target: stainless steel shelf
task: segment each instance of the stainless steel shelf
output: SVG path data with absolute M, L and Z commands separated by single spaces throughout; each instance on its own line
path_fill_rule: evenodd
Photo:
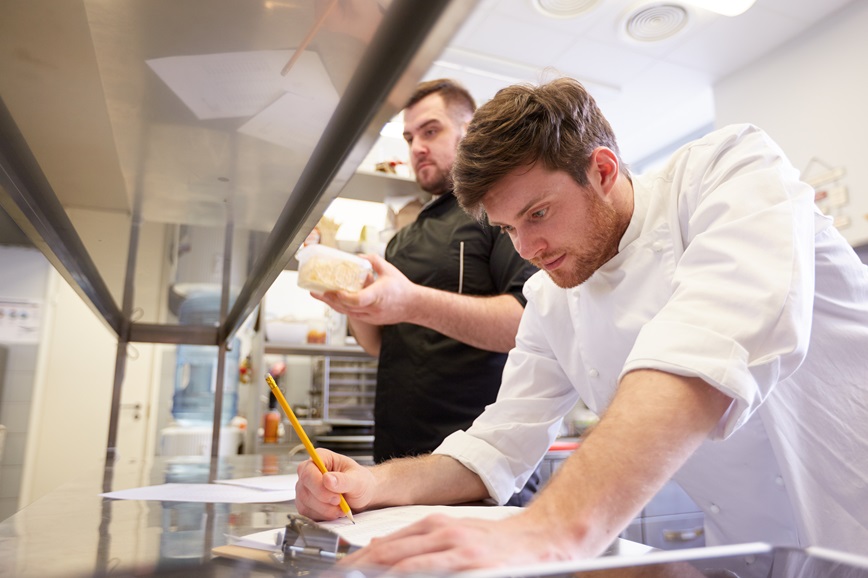
M 266 342 L 265 347 L 265 353 L 270 354 L 296 355 L 309 356 L 330 356 L 356 358 L 370 358 L 370 355 L 365 352 L 360 346 L 354 345 L 339 346 L 335 345 L 313 344 L 285 344 L 274 342 Z
M 193 0 L 178 2 L 87 0 L 29 0 L 0 7 L 0 205 L 117 337 L 118 344 L 108 443 L 109 458 L 114 450 L 128 342 L 213 344 L 219 346 L 221 369 L 230 340 L 248 318 L 333 199 L 340 195 L 377 139 L 381 127 L 392 118 L 471 11 L 475 2 L 446 0 L 339 3 L 329 12 L 316 0 L 282 3 Z M 217 326 L 180 326 L 171 308 L 138 320 L 139 296 L 170 295 L 179 283 L 212 286 L 221 294 Z M 140 272 L 144 258 L 165 260 L 158 267 L 177 278 L 166 280 Z M 209 237 L 198 244 L 210 253 L 190 259 L 190 239 L 202 231 Z M 263 94 L 260 71 L 278 63 L 264 84 L 274 90 Z M 211 448 L 214 456 L 219 450 L 219 419 Z M 341 355 L 362 356 L 359 350 L 341 348 Z M 195 278 L 181 279 L 186 264 Z M 270 116 L 286 98 L 291 105 Z M 222 392 L 222 371 L 218 371 L 217 392 Z M 215 415 L 219 415 L 221 394 L 215 400 Z M 166 247 L 154 250 L 154 239 Z
M 341 193 L 341 197 L 352 199 L 375 202 L 382 202 L 386 196 L 414 196 L 414 195 L 430 197 L 420 189 L 415 180 L 386 173 L 374 173 L 362 171 L 357 171 L 349 181 Z

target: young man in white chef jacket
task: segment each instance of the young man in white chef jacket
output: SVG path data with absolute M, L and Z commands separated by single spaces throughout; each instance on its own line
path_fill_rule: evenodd
M 613 131 L 588 93 L 573 79 L 560 79 L 539 87 L 513 86 L 478 110 L 460 147 L 453 174 L 456 194 L 464 209 L 508 233 L 521 256 L 542 269 L 524 286 L 528 301 L 497 399 L 466 432 L 455 432 L 430 456 L 364 468 L 342 456 L 322 451 L 328 475 L 307 463 L 301 466 L 296 501 L 299 512 L 322 520 L 339 517 L 338 493 L 342 492 L 354 511 L 404 504 L 453 504 L 489 498 L 502 503 L 525 481 L 556 435 L 561 420 L 579 398 L 602 416 L 599 424 L 524 512 L 502 521 L 428 519 L 375 543 L 346 559 L 346 563 L 393 566 L 400 570 L 455 570 L 589 557 L 601 554 L 669 478 L 674 478 L 705 512 L 707 545 L 761 541 L 777 545 L 821 546 L 868 555 L 868 269 L 813 202 L 813 191 L 768 136 L 751 125 L 728 126 L 681 148 L 664 167 L 649 175 L 631 176 L 621 164 Z

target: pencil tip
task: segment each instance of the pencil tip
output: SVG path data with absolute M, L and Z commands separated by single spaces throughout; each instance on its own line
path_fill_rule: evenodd
M 351 511 L 347 511 L 347 516 L 350 521 L 355 525 L 355 523 L 353 515 Z

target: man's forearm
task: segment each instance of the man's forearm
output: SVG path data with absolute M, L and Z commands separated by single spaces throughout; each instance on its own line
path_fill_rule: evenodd
M 490 497 L 479 476 L 451 457 L 437 454 L 428 454 L 423 456 L 394 459 L 373 467 L 372 471 L 377 481 L 376 494 L 369 507 L 374 508 L 403 505 L 451 505 L 482 500 Z
M 414 308 L 413 317 L 407 321 L 427 327 L 464 343 L 490 351 L 507 352 L 515 346 L 515 339 L 523 308 L 513 295 L 479 296 L 463 295 L 424 287 L 418 293 L 420 303 Z
M 380 352 L 381 342 L 381 330 L 380 326 L 367 323 L 348 317 L 348 324 L 351 332 L 360 346 L 372 357 L 378 357 Z
M 526 513 L 532 521 L 550 529 L 554 540 L 564 540 L 564 548 L 585 556 L 594 556 L 602 552 L 708 436 L 732 400 L 698 378 L 688 378 L 650 370 L 640 370 L 625 376 L 611 405 L 591 434 L 565 463 L 537 499 L 528 506 Z

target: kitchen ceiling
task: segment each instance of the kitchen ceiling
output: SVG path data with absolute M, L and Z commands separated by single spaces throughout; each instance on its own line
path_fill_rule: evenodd
M 129 214 L 134 196 L 142 198 L 142 216 L 145 221 L 210 225 L 222 223 L 231 196 L 237 225 L 256 230 L 270 230 L 317 139 L 301 134 L 301 124 L 320 121 L 313 134 L 329 119 L 298 106 L 283 120 L 301 123 L 286 134 L 296 140 L 276 143 L 244 133 L 251 115 L 228 118 L 198 118 L 158 65 L 196 59 L 202 71 L 215 55 L 230 57 L 270 55 L 296 46 L 315 29 L 315 12 L 325 1 L 299 2 L 211 0 L 116 2 L 109 0 L 29 0 L 4 4 L 0 21 L 0 94 L 63 206 Z M 746 13 L 732 18 L 694 7 L 699 0 L 636 4 L 635 0 L 546 0 L 563 5 L 578 3 L 586 10 L 574 18 L 552 18 L 537 10 L 530 0 L 481 0 L 456 32 L 427 73 L 414 70 L 409 76 L 456 77 L 467 85 L 481 104 L 505 85 L 563 74 L 583 80 L 618 133 L 623 159 L 637 169 L 652 156 L 713 123 L 713 83 L 794 38 L 852 0 L 757 0 Z M 385 0 L 341 0 L 332 25 L 316 32 L 313 44 L 339 94 L 344 89 L 365 38 L 376 25 L 358 16 L 371 11 L 375 21 Z M 673 32 L 666 40 L 646 43 L 630 39 L 622 31 L 628 15 L 644 9 L 640 20 L 647 30 Z M 200 82 L 208 96 L 220 95 L 214 83 Z M 248 86 L 243 82 L 233 82 L 228 88 Z M 470 7 L 464 0 L 456 0 L 455 6 Z M 180 80 L 197 80 L 185 72 Z
M 555 0 L 547 3 L 559 6 L 574 5 L 585 11 L 572 19 L 548 17 L 535 7 L 535 0 L 482 0 L 425 78 L 450 77 L 463 81 L 481 105 L 501 87 L 519 81 L 537 82 L 550 76 L 565 75 L 583 80 L 616 131 L 624 161 L 638 166 L 661 151 L 707 129 L 714 121 L 713 84 L 783 45 L 853 0 L 757 0 L 745 13 L 730 18 L 696 7 L 698 0 L 652 1 L 620 0 Z M 633 40 L 624 31 L 629 15 L 638 14 L 638 25 L 650 33 L 684 25 L 668 38 L 657 42 Z M 684 12 L 685 22 L 675 23 L 673 14 Z M 739 0 L 724 0 L 724 4 L 740 4 Z

